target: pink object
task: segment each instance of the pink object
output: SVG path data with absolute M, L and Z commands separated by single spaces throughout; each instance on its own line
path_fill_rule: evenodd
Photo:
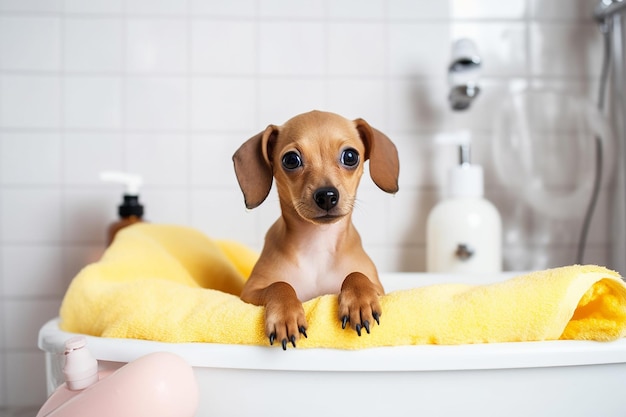
M 166 352 L 150 353 L 133 361 L 113 372 L 97 372 L 97 363 L 86 347 L 86 338 L 77 337 L 66 341 L 66 363 L 63 369 L 66 380 L 50 397 L 38 413 L 36 417 L 75 417 L 88 415 L 92 417 L 128 416 L 139 417 L 191 417 L 195 415 L 198 405 L 198 387 L 192 369 L 185 360 L 174 354 Z

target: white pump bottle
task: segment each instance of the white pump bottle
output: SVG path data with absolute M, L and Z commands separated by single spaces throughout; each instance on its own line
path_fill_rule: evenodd
M 500 215 L 494 205 L 483 197 L 484 191 L 483 171 L 481 166 L 470 164 L 470 143 L 461 143 L 460 148 L 460 163 L 448 171 L 447 198 L 436 205 L 429 215 L 427 222 L 426 251 L 426 272 L 467 273 L 496 273 L 502 271 L 502 228 Z

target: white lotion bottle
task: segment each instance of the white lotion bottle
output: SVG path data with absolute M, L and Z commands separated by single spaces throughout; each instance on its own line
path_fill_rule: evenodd
M 470 144 L 460 144 L 460 163 L 448 172 L 447 197 L 437 204 L 430 213 L 427 220 L 426 247 L 426 272 L 449 273 L 496 273 L 502 271 L 502 225 L 500 215 L 494 205 L 484 198 L 484 184 L 482 167 L 470 164 Z

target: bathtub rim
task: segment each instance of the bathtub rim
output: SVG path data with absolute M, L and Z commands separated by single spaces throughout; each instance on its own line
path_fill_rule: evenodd
M 279 347 L 201 343 L 168 343 L 144 340 L 107 338 L 86 335 L 90 351 L 100 361 L 120 362 L 126 363 L 152 352 L 168 351 L 182 356 L 192 367 L 261 370 L 348 372 L 392 372 L 502 369 L 596 365 L 620 363 L 626 363 L 626 338 L 608 342 L 563 340 L 551 341 L 499 343 L 454 345 L 426 345 L 382 347 L 352 350 L 310 348 L 306 349 L 291 348 L 284 352 Z M 45 353 L 63 355 L 64 341 L 77 334 L 59 330 L 59 317 L 47 322 L 39 332 L 38 345 Z M 118 347 L 123 343 L 124 349 Z

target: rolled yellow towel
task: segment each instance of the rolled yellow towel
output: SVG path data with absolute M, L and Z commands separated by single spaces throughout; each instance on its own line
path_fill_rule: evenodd
M 106 337 L 133 338 L 172 342 L 198 342 L 267 345 L 263 330 L 263 308 L 242 302 L 237 296 L 256 259 L 256 253 L 234 242 L 217 243 L 195 230 L 183 227 L 148 224 L 139 224 L 122 231 L 100 261 L 86 267 L 75 277 L 66 294 L 61 309 L 61 329 L 68 331 Z M 626 286 L 617 273 L 599 266 L 570 266 L 526 274 L 503 282 L 486 285 L 443 284 L 393 292 L 381 297 L 383 312 L 380 326 L 373 326 L 371 334 L 359 337 L 352 330 L 342 330 L 338 317 L 336 295 L 326 295 L 304 303 L 308 325 L 308 339 L 299 340 L 298 348 L 324 347 L 350 349 L 380 346 L 426 344 L 453 344 L 574 339 L 606 341 L 624 337 L 626 333 Z

